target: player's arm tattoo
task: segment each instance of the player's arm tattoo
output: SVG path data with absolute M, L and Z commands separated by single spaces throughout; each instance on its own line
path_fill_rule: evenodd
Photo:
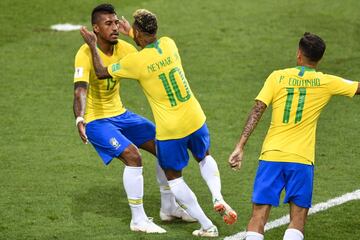
M 88 84 L 89 83 L 81 81 L 79 82 L 75 82 L 74 87 L 74 96 L 73 109 L 75 118 L 81 116 L 79 117 L 83 117 L 85 113 L 86 104 L 86 100 Z
M 91 46 L 90 49 L 91 49 L 93 64 L 95 71 L 96 76 L 100 79 L 112 78 L 108 71 L 106 67 L 103 64 L 99 54 L 96 48 L 96 46 Z
M 253 131 L 257 125 L 267 107 L 267 105 L 261 101 L 257 100 L 256 99 L 254 107 L 252 109 L 249 115 L 246 123 L 243 130 L 238 146 L 242 148 L 244 147 L 248 139 Z

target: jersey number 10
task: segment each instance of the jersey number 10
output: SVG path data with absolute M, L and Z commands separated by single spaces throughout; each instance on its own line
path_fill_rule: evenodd
M 176 99 L 181 102 L 185 102 L 190 99 L 191 95 L 188 84 L 184 75 L 184 74 L 180 68 L 176 67 L 169 72 L 170 85 L 168 79 L 165 73 L 160 74 L 159 77 L 164 87 L 171 105 L 171 107 L 173 107 L 177 105 Z M 181 82 L 186 91 L 186 96 L 182 96 L 177 82 L 175 76 L 176 73 L 180 76 Z M 171 88 L 170 86 L 171 83 Z
M 291 109 L 294 93 L 294 88 L 286 88 L 287 92 L 287 96 L 285 106 L 283 117 L 283 123 L 289 123 L 289 121 Z M 306 88 L 299 88 L 299 98 L 297 107 L 295 120 L 295 124 L 301 121 L 302 117 L 303 110 L 305 102 L 306 90 Z

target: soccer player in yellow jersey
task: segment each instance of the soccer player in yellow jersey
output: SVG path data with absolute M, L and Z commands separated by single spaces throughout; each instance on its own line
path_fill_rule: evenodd
M 333 95 L 341 95 L 351 97 L 360 93 L 359 83 L 351 81 L 335 76 L 317 72 L 316 68 L 325 51 L 325 42 L 315 34 L 305 33 L 300 40 L 297 55 L 297 67 L 275 71 L 268 77 L 262 89 L 256 98 L 254 106 L 249 116 L 239 141 L 229 159 L 230 166 L 235 169 L 239 169 L 243 158 L 245 144 L 267 107 L 272 103 L 272 118 L 269 130 L 263 144 L 258 168 L 255 180 L 252 199 L 253 205 L 252 215 L 247 228 L 246 240 L 264 240 L 264 227 L 268 219 L 271 207 L 279 205 L 280 192 L 285 189 L 285 196 L 284 203 L 290 203 L 290 223 L 284 235 L 283 240 L 302 240 L 308 211 L 311 206 L 313 186 L 315 137 L 317 121 L 322 110 Z
M 85 43 L 79 50 L 75 59 L 75 68 L 74 83 L 75 87 L 74 100 L 74 111 L 80 136 L 84 143 L 90 142 L 94 147 L 106 165 L 110 163 L 114 157 L 122 160 L 126 166 L 123 175 L 123 183 L 129 202 L 132 214 L 132 218 L 130 227 L 132 231 L 155 232 L 161 233 L 166 231 L 148 219 L 144 211 L 142 202 L 143 192 L 142 160 L 137 147 L 141 148 L 155 155 L 155 127 L 153 123 L 146 119 L 125 109 L 121 101 L 119 93 L 120 84 L 119 80 L 110 77 L 105 80 L 99 80 L 96 76 L 92 64 L 90 48 Z M 102 59 L 106 65 L 118 61 L 131 53 L 137 52 L 136 48 L 122 40 L 118 40 L 119 31 L 123 31 L 122 21 L 117 18 L 113 5 L 107 4 L 102 4 L 93 9 L 92 17 L 93 30 L 98 37 L 98 48 Z M 158 165 L 157 176 L 161 193 L 161 204 L 162 220 L 168 221 L 178 217 L 186 221 L 195 221 L 176 203 L 174 195 L 170 191 L 165 174 Z
M 127 78 L 138 80 L 151 106 L 156 125 L 156 141 L 158 161 L 165 172 L 171 190 L 179 202 L 186 207 L 187 212 L 201 223 L 201 228 L 192 233 L 197 236 L 210 237 L 218 237 L 218 230 L 200 207 L 194 194 L 182 178 L 182 169 L 188 164 L 189 156 L 187 149 L 191 151 L 195 159 L 199 162 L 201 174 L 211 191 L 215 210 L 222 214 L 226 223 L 231 224 L 235 222 L 237 217 L 236 212 L 222 199 L 220 178 L 216 162 L 209 153 L 210 139 L 208 130 L 205 121 L 205 116 L 188 83 L 183 70 L 179 53 L 176 44 L 171 38 L 166 37 L 156 38 L 157 27 L 157 20 L 154 14 L 141 8 L 134 13 L 134 22 L 132 28 L 128 24 L 129 34 L 134 36 L 134 41 L 143 49 L 139 52 L 128 55 L 119 61 L 106 68 L 102 63 L 96 45 L 96 36 L 84 28 L 80 29 L 85 42 L 89 45 L 93 58 L 93 62 L 96 74 L 102 80 L 110 77 L 114 79 Z

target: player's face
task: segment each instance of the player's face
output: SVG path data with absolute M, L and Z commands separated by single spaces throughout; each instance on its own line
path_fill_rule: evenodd
M 101 14 L 99 19 L 97 23 L 94 25 L 94 29 L 95 33 L 97 33 L 98 38 L 100 38 L 111 44 L 116 44 L 118 40 L 119 32 L 119 19 L 118 19 L 116 14 Z

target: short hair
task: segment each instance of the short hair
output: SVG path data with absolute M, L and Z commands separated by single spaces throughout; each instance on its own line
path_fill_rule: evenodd
M 325 42 L 318 36 L 314 34 L 307 32 L 306 31 L 301 39 L 300 38 L 299 44 L 299 48 L 304 56 L 308 58 L 311 61 L 316 62 L 320 61 L 323 56 L 324 52 L 325 52 L 326 46 Z
M 134 26 L 138 28 L 141 32 L 147 33 L 151 35 L 152 35 L 156 34 L 158 27 L 157 23 L 157 19 L 156 15 L 149 11 L 145 9 L 139 9 L 135 11 L 133 15 L 134 19 Z
M 116 12 L 114 6 L 110 4 L 100 4 L 93 9 L 91 17 L 91 22 L 93 26 L 98 21 L 100 13 L 101 14 L 116 14 Z

